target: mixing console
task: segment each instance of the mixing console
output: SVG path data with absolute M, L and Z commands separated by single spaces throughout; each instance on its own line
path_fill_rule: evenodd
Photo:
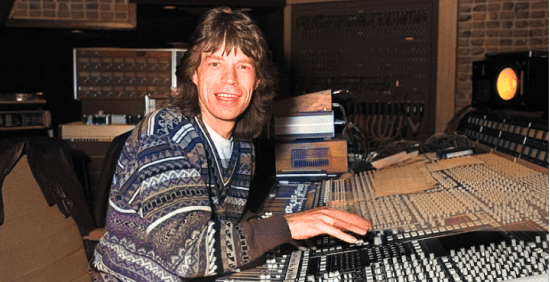
M 350 177 L 313 182 L 280 180 L 263 207 L 265 213 L 291 213 L 316 207 L 325 206 L 349 211 L 372 221 L 373 229 L 357 244 L 347 244 L 331 237 L 322 236 L 308 242 L 314 246 L 299 249 L 283 246 L 267 255 L 263 264 L 217 280 L 222 281 L 274 281 L 295 282 L 368 281 L 499 281 L 541 277 L 548 280 L 549 252 L 548 248 L 549 192 L 548 173 L 545 169 L 540 172 L 491 153 L 474 156 L 478 160 L 472 164 L 429 171 L 436 184 L 431 188 L 419 193 L 400 193 L 384 196 L 376 196 L 378 171 L 361 172 Z

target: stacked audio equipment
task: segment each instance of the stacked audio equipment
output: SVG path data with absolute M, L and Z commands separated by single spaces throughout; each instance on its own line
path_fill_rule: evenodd
M 68 123 L 60 125 L 60 137 L 68 143 L 70 147 L 84 152 L 91 160 L 87 163 L 89 194 L 89 200 L 92 207 L 101 193 L 99 185 L 105 157 L 111 142 L 114 138 L 134 128 L 136 123 L 146 114 L 168 101 L 170 96 L 177 86 L 176 71 L 176 66 L 185 53 L 186 49 L 102 48 L 75 48 L 73 52 L 74 98 L 81 102 L 82 121 Z
M 282 246 L 267 254 L 261 262 L 230 276 L 221 277 L 216 281 L 270 281 L 293 282 L 324 281 L 547 281 L 549 264 L 548 234 L 549 214 L 549 191 L 548 162 L 540 162 L 540 154 L 548 155 L 548 127 L 541 128 L 533 122 L 534 132 L 525 123 L 526 131 L 522 126 L 516 135 L 544 142 L 545 146 L 534 146 L 541 152 L 531 158 L 521 159 L 477 142 L 475 155 L 429 161 L 422 156 L 402 166 L 352 173 L 344 177 L 319 180 L 307 180 L 296 178 L 278 179 L 276 186 L 260 210 L 267 216 L 274 213 L 292 213 L 323 206 L 348 211 L 370 220 L 374 228 L 356 244 L 348 244 L 327 236 L 320 236 L 304 243 L 302 247 Z M 490 121 L 474 115 L 464 121 L 478 125 Z M 499 138 L 512 137 L 508 131 L 503 131 Z
M 0 131 L 3 137 L 12 137 L 32 135 L 29 131 L 33 130 L 34 131 L 40 130 L 39 135 L 46 135 L 46 131 L 51 127 L 51 116 L 50 112 L 44 109 L 46 105 L 46 100 L 43 92 L 38 92 L 36 93 L 0 93 Z M 15 132 L 21 132 L 20 135 Z
M 348 172 L 348 158 L 347 141 L 335 135 L 335 117 L 332 100 L 332 90 L 324 90 L 315 93 L 311 93 L 277 101 L 274 108 L 274 135 L 278 142 L 275 145 L 275 156 L 276 170 L 278 174 L 285 174 L 299 172 L 309 172 L 327 174 L 335 174 Z

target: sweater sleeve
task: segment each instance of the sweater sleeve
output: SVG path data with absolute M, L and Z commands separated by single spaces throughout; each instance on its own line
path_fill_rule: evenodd
M 287 243 L 291 241 L 291 234 L 287 222 L 282 213 L 278 213 L 268 218 L 242 222 L 240 224 L 244 232 L 248 234 L 250 247 L 250 256 L 253 260 L 261 256 L 268 251 L 280 245 Z
M 142 124 L 130 137 L 121 154 L 110 195 L 110 204 L 106 226 L 106 234 L 97 246 L 94 263 L 98 270 L 110 273 L 124 281 L 180 281 L 181 277 L 188 278 L 210 276 L 235 271 L 240 267 L 258 258 L 267 251 L 291 240 L 287 222 L 282 215 L 264 219 L 234 223 L 230 220 L 216 219 L 213 215 L 208 183 L 204 183 L 201 173 L 200 157 L 190 147 L 201 146 L 190 134 L 177 134 L 192 130 L 184 126 L 160 135 L 158 129 L 152 130 L 144 124 L 158 124 L 158 121 L 151 121 L 152 117 L 147 118 Z M 179 143 L 187 147 L 184 151 L 174 147 L 174 142 L 166 138 L 188 138 Z

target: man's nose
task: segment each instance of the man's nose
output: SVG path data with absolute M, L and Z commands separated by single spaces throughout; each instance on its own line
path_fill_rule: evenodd
M 224 70 L 223 79 L 224 82 L 230 85 L 238 85 L 238 83 L 236 71 L 234 68 L 228 68 Z

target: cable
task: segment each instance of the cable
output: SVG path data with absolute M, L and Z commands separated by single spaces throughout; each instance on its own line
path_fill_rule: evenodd
M 401 140 L 384 142 L 373 150 L 378 153 L 378 158 L 383 158 L 405 151 L 409 152 L 418 150 L 419 154 L 423 154 L 425 158 L 433 162 L 436 159 L 430 159 L 427 154 L 450 148 L 461 148 L 470 146 L 469 140 L 466 135 L 452 134 L 445 134 L 439 133 L 431 136 L 423 142 L 419 142 L 412 140 Z

